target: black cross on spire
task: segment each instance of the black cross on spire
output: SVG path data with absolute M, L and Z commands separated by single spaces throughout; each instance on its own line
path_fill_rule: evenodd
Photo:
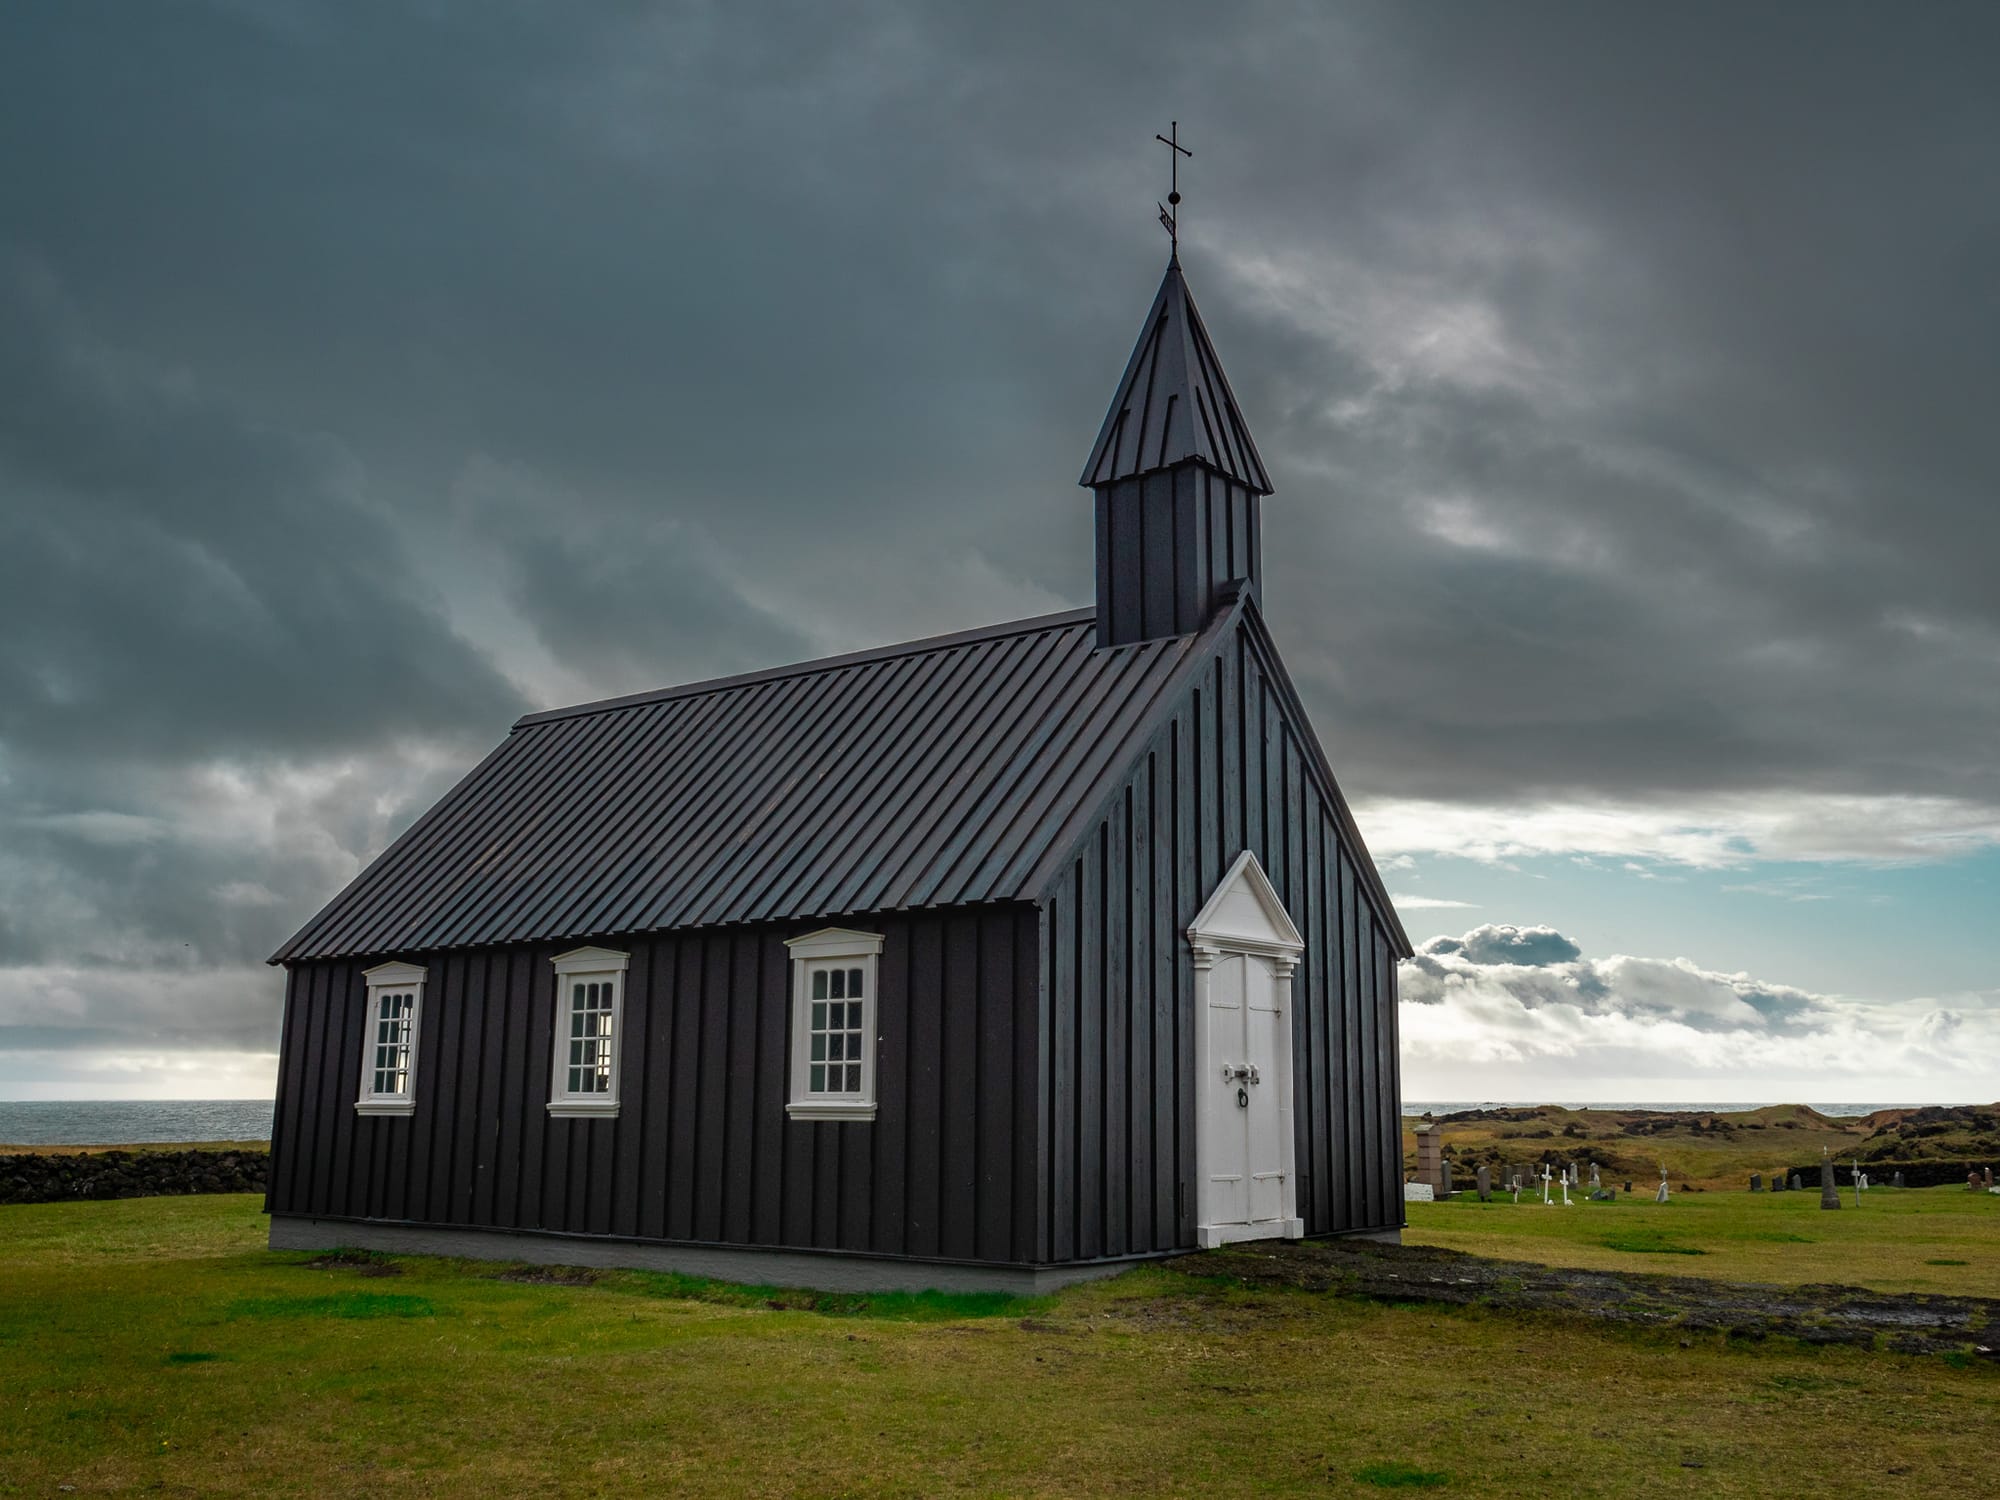
M 1191 151 L 1179 145 L 1177 137 L 1177 120 L 1170 125 L 1170 135 L 1156 135 L 1156 140 L 1170 147 L 1170 193 L 1166 204 L 1159 205 L 1160 221 L 1170 236 L 1173 258 L 1177 261 L 1178 233 L 1178 206 L 1181 201 L 1177 182 L 1178 161 L 1181 156 L 1191 157 Z

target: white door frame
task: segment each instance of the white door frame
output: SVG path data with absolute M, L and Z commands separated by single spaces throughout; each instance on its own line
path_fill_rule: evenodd
M 1203 1249 L 1246 1238 L 1303 1238 L 1304 1226 L 1297 1213 L 1292 1004 L 1293 975 L 1305 942 L 1253 854 L 1246 849 L 1231 866 L 1187 931 L 1192 953 L 1195 1004 L 1196 1128 L 1197 1241 Z M 1225 1060 L 1212 1056 L 1209 1009 L 1213 967 L 1225 954 L 1264 958 L 1272 967 L 1278 1017 L 1278 1065 L 1274 1068 L 1282 1176 L 1279 1218 L 1247 1223 L 1216 1223 L 1204 1122 L 1207 1117 L 1207 1093 Z

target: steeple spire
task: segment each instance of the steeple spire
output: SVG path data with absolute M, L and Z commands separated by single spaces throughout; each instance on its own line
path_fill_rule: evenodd
M 1261 580 L 1259 500 L 1271 492 L 1270 480 L 1190 294 L 1177 255 L 1170 262 L 1079 482 L 1096 492 L 1099 645 L 1108 646 L 1199 630 L 1207 622 L 1216 590 L 1231 579 Z
M 1079 483 L 1093 487 L 1193 459 L 1261 495 L 1272 493 L 1268 476 L 1186 284 L 1177 256 L 1169 265 Z

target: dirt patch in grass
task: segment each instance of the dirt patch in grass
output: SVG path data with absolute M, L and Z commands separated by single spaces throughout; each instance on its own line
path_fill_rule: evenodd
M 544 1285 L 580 1286 L 594 1285 L 600 1278 L 601 1272 L 587 1267 L 556 1265 L 524 1265 L 508 1267 L 494 1274 L 490 1279 L 508 1282 Z
M 390 1277 L 403 1275 L 403 1266 L 366 1250 L 352 1249 L 339 1249 L 303 1262 L 303 1268 L 321 1270 L 347 1270 L 366 1277 Z
M 1393 1304 L 1440 1303 L 1571 1314 L 1611 1322 L 1722 1333 L 1734 1338 L 1792 1337 L 1810 1344 L 1874 1345 L 1878 1340 L 1896 1352 L 1918 1354 L 1960 1353 L 2000 1364 L 2000 1299 L 1882 1292 L 1837 1285 L 1783 1287 L 1637 1272 L 1596 1271 L 1490 1259 L 1431 1246 L 1395 1246 L 1359 1241 L 1327 1241 L 1217 1250 L 1168 1262 L 1170 1268 L 1195 1278 L 1230 1277 L 1244 1284 L 1336 1292 Z

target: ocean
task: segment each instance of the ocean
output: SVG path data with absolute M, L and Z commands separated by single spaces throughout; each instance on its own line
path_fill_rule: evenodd
M 269 1141 L 274 1105 L 272 1099 L 248 1100 L 144 1101 L 0 1101 L 0 1145 L 104 1145 L 227 1140 Z

